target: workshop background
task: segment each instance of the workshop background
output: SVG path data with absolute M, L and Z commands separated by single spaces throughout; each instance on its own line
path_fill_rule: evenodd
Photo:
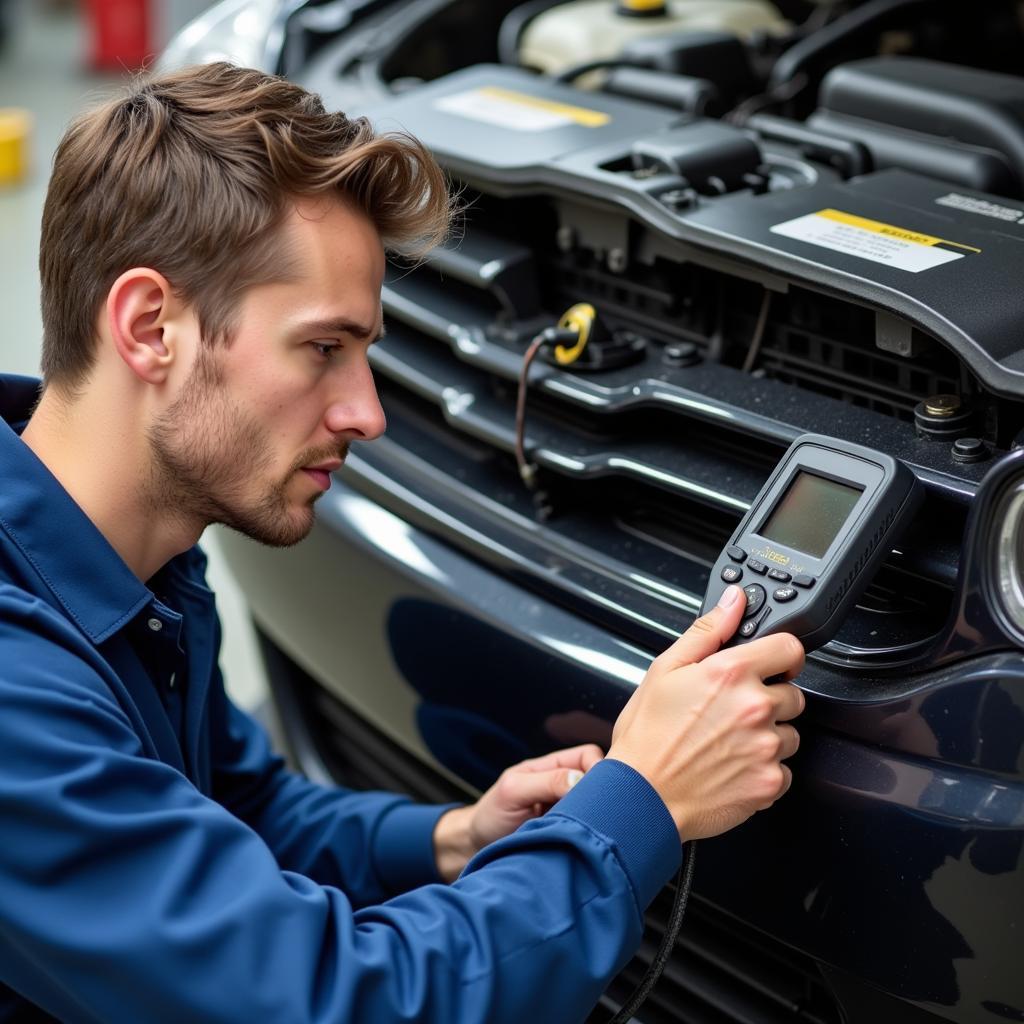
M 116 90 L 181 27 L 211 4 L 202 0 L 0 0 L 0 306 L 4 326 L 0 330 L 0 371 L 38 375 L 42 332 L 39 305 L 38 250 L 41 216 L 53 153 L 68 123 L 78 111 Z M 266 684 L 239 588 L 228 574 L 217 545 L 216 528 L 206 532 L 201 543 L 210 557 L 209 582 L 215 591 L 224 629 L 221 665 L 230 694 L 242 706 L 257 711 L 265 701 Z

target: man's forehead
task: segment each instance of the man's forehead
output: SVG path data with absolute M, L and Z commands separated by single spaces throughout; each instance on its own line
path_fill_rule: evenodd
M 377 331 L 381 322 L 380 297 L 385 264 L 383 247 L 375 227 L 367 216 L 349 204 L 330 198 L 296 199 L 289 209 L 279 234 L 279 274 L 274 276 L 288 289 L 289 305 L 295 307 L 288 317 L 313 321 L 327 321 L 348 318 Z
M 380 244 L 379 232 L 371 218 L 351 200 L 338 193 L 327 193 L 322 195 L 294 197 L 287 202 L 283 224 L 285 231 L 294 235 L 329 234 L 336 230 L 368 236 Z

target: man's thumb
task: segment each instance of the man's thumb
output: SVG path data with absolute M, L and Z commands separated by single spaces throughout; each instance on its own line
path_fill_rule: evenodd
M 731 584 L 724 592 L 718 605 L 694 621 L 687 631 L 657 659 L 671 668 L 694 663 L 702 660 L 717 651 L 733 634 L 739 625 L 746 607 L 746 598 L 742 588 Z

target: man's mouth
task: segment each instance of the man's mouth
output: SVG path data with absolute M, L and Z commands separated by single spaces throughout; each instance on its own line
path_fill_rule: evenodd
M 302 471 L 312 478 L 317 485 L 322 491 L 326 491 L 330 486 L 330 474 L 342 465 L 342 459 L 332 459 L 315 465 L 302 467 Z

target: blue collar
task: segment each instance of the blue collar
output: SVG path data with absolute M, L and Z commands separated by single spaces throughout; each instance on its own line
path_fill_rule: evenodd
M 95 645 L 107 639 L 153 599 L 152 593 L 133 573 L 94 524 L 18 435 L 27 421 L 38 397 L 40 382 L 34 378 L 0 374 L 0 529 L 30 562 L 64 610 Z

